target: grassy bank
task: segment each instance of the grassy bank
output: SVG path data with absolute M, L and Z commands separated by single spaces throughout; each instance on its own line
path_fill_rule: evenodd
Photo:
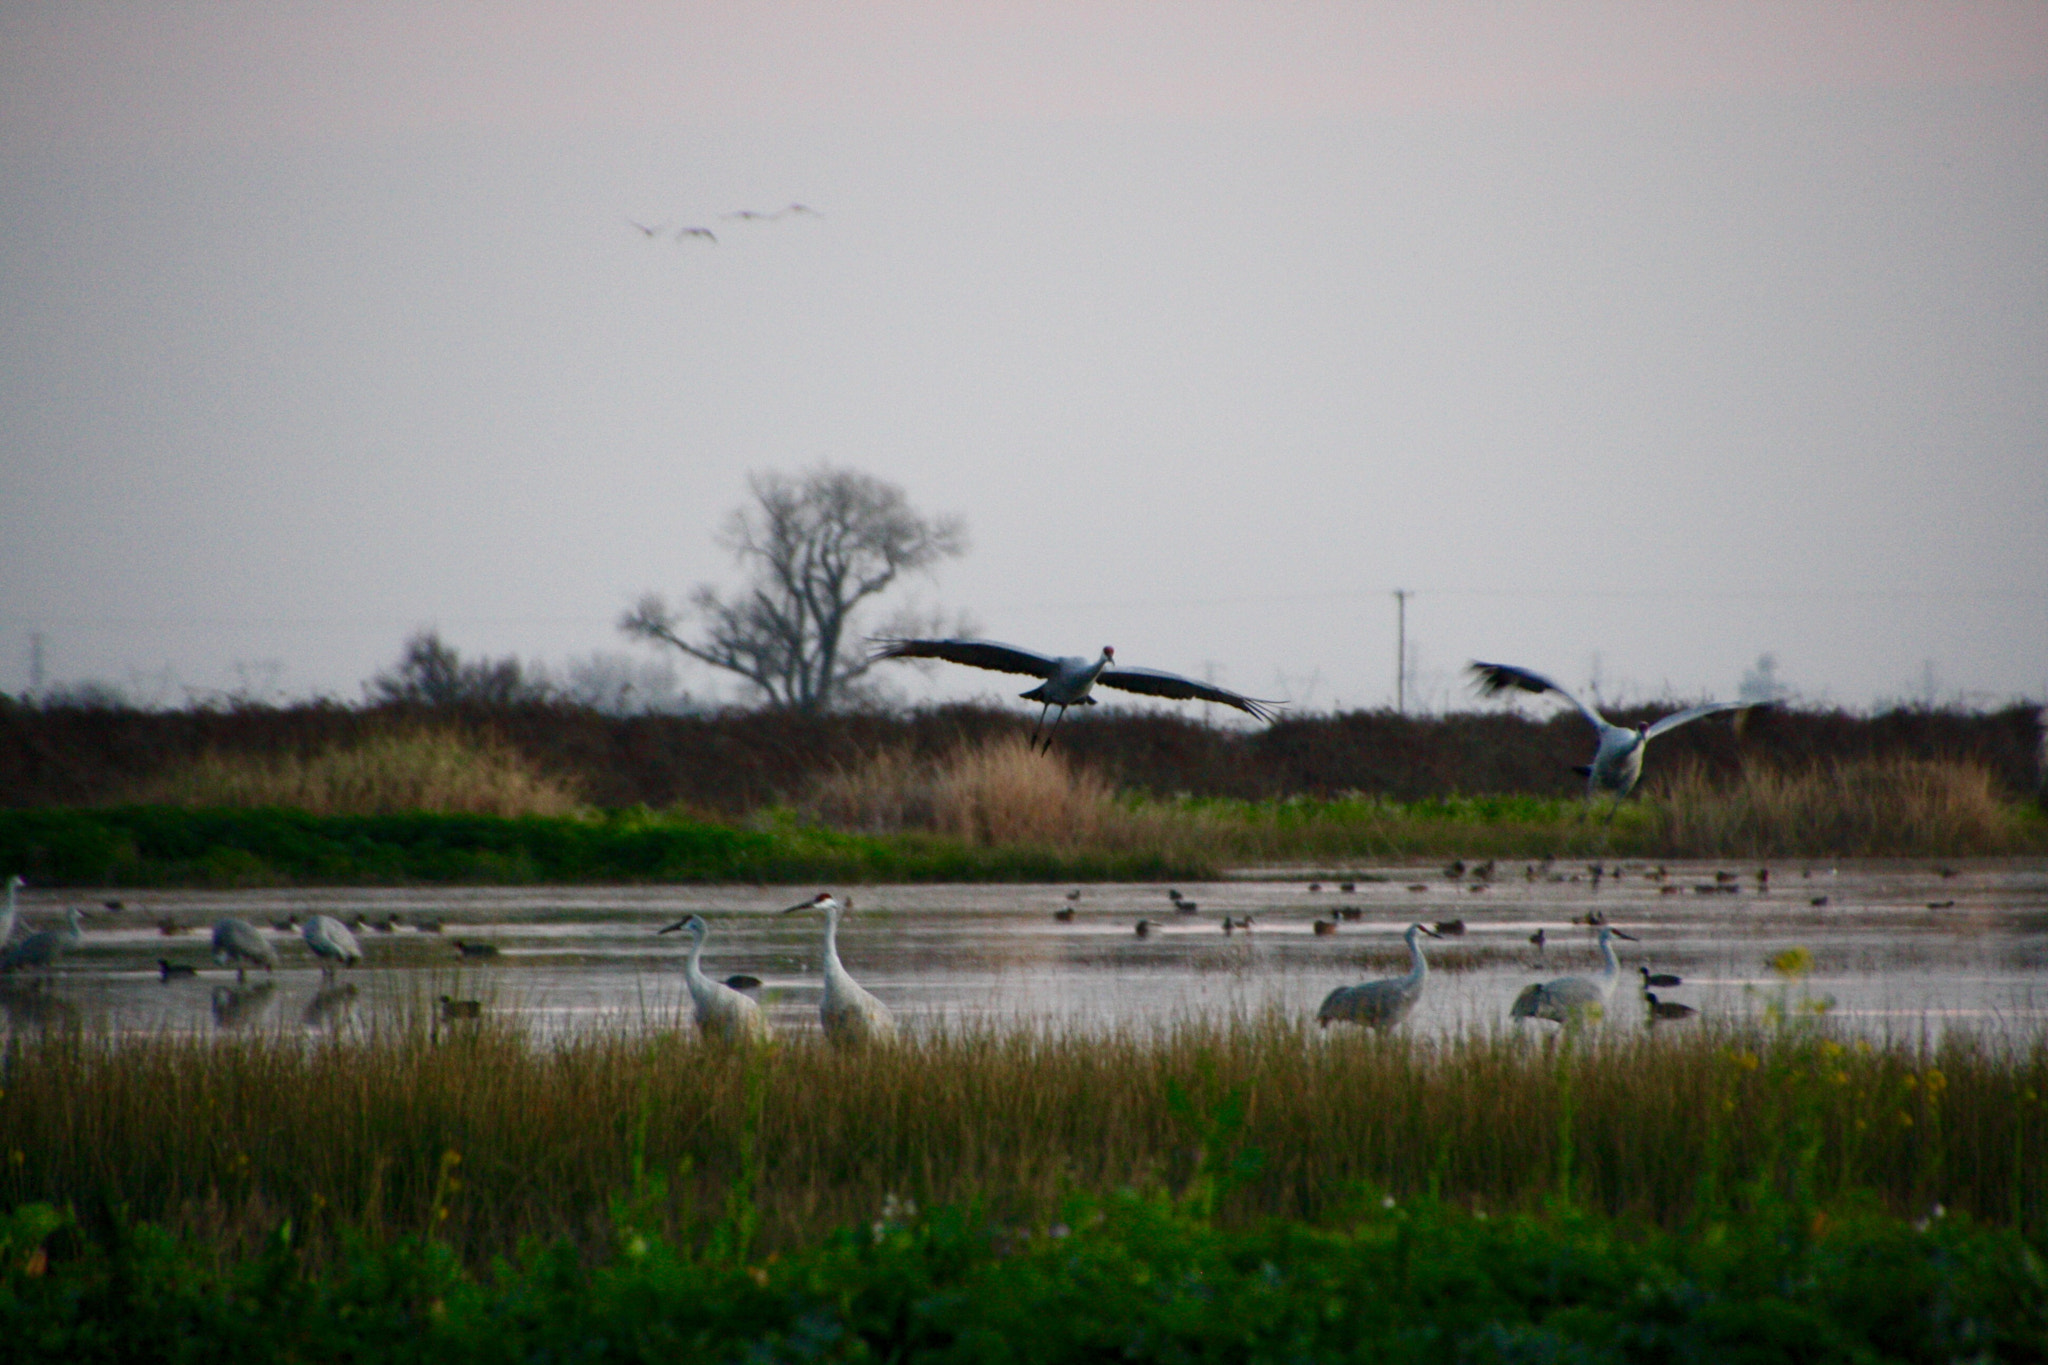
M 865 836 L 781 821 L 740 828 L 633 810 L 573 817 L 489 817 L 424 812 L 373 816 L 318 816 L 290 809 L 190 809 L 154 806 L 83 810 L 0 811 L 0 865 L 43 884 L 121 887 L 642 882 L 795 882 L 1120 880 L 1202 876 L 1213 864 L 1165 862 L 1154 850 L 981 847 L 927 835 Z
M 444 731 L 416 730 L 284 760 L 212 754 L 132 790 L 135 805 L 0 812 L 0 866 L 49 883 L 141 886 L 433 882 L 1052 880 L 1212 876 L 1232 865 L 1460 857 L 1678 857 L 1999 856 L 2048 853 L 2048 812 L 2009 799 L 1982 767 L 1911 760 L 1832 764 L 1796 772 L 1749 764 L 1727 780 L 1681 766 L 1657 793 L 1612 810 L 1577 798 L 1518 796 L 1445 797 L 1406 802 L 1368 795 L 1264 801 L 1186 797 L 1160 800 L 1121 792 L 1095 768 L 1008 737 L 927 756 L 891 749 L 818 772 L 795 805 L 720 824 L 677 811 L 597 811 L 505 746 Z

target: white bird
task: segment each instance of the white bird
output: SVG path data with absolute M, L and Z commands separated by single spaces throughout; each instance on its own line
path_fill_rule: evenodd
M 823 958 L 824 991 L 819 1013 L 826 1038 L 836 1044 L 851 1047 L 894 1042 L 898 1032 L 889 1010 L 855 981 L 842 964 L 835 939 L 841 915 L 851 906 L 850 900 L 844 905 L 828 892 L 820 892 L 815 898 L 782 911 L 786 914 L 815 909 L 826 915 Z
M 693 941 L 686 963 L 685 977 L 699 1031 L 708 1038 L 727 1043 L 764 1043 L 769 1035 L 766 1018 L 756 1001 L 732 986 L 709 978 L 701 969 L 701 956 L 708 932 L 708 925 L 700 916 L 693 914 L 660 930 L 662 935 L 680 930 L 689 933 Z
M 0 912 L 0 949 L 4 947 L 12 938 L 16 927 L 18 914 L 17 891 L 26 884 L 22 877 L 17 874 L 10 876 L 7 885 L 6 902 L 4 912 Z
M 1158 670 L 1115 667 L 1114 648 L 1105 645 L 1097 658 L 1068 657 L 1052 658 L 1009 645 L 977 639 L 882 639 L 873 642 L 884 646 L 873 659 L 935 658 L 985 669 L 1039 677 L 1045 681 L 1020 696 L 1043 703 L 1033 739 L 1043 730 L 1049 747 L 1050 731 L 1045 729 L 1045 717 L 1052 707 L 1060 708 L 1055 727 L 1069 706 L 1095 704 L 1091 691 L 1096 685 L 1141 694 L 1179 700 L 1198 700 L 1231 706 L 1269 723 L 1274 717 L 1270 708 L 1282 704 L 1250 698 L 1222 688 Z
M 1379 1029 L 1389 1028 L 1399 1024 L 1407 1017 L 1421 997 L 1428 972 L 1427 964 L 1418 939 L 1419 935 L 1439 937 L 1435 931 L 1420 923 L 1410 925 L 1404 936 L 1411 955 L 1412 965 L 1409 973 L 1403 977 L 1380 979 L 1335 989 L 1323 1001 L 1317 1015 L 1319 1026 L 1326 1028 L 1331 1022 L 1348 1022 Z
M 260 965 L 268 972 L 278 965 L 278 955 L 274 946 L 253 926 L 243 920 L 231 917 L 220 920 L 212 929 L 211 950 L 216 963 L 224 967 L 232 965 L 237 968 L 237 982 L 245 980 L 247 965 Z
M 356 939 L 347 926 L 334 917 L 322 914 L 313 916 L 302 926 L 301 935 L 308 947 L 322 962 L 323 976 L 332 977 L 338 965 L 350 967 L 362 959 L 362 951 Z
M 41 930 L 30 934 L 0 953 L 0 974 L 26 968 L 48 968 L 60 953 L 74 949 L 83 943 L 82 917 L 76 906 L 66 908 L 66 929 Z
M 1560 1023 L 1574 1023 L 1604 1010 L 1613 993 L 1619 974 L 1619 964 L 1611 943 L 1613 937 L 1634 941 L 1634 935 L 1602 925 L 1597 944 L 1603 960 L 1603 971 L 1593 976 L 1570 976 L 1530 985 L 1521 992 L 1511 1007 L 1511 1019 L 1538 1018 Z
M 1481 694 L 1490 698 L 1511 689 L 1534 693 L 1553 692 L 1571 702 L 1592 725 L 1597 735 L 1597 750 L 1591 764 L 1576 767 L 1588 780 L 1588 798 L 1604 793 L 1611 795 L 1617 805 L 1632 791 L 1641 777 L 1645 747 L 1650 739 L 1692 721 L 1719 712 L 1747 709 L 1768 703 L 1742 702 L 1715 702 L 1692 707 L 1631 728 L 1614 725 L 1589 704 L 1547 677 L 1515 666 L 1474 661 L 1468 667 Z

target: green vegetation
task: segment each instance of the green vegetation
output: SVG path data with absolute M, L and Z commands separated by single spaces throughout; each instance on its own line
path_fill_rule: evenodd
M 2024 1360 L 2048 1353 L 2048 1284 L 2038 1252 L 2012 1233 L 1945 1218 L 1918 1227 L 1869 1213 L 1835 1218 L 1788 1206 L 1674 1235 L 1563 1210 L 1549 1216 L 1484 1218 L 1433 1202 L 1370 1204 L 1328 1231 L 1281 1223 L 1236 1231 L 1203 1218 L 1200 1201 L 1126 1195 L 1072 1203 L 1060 1224 L 1026 1230 L 992 1222 L 971 1208 L 920 1216 L 900 1205 L 786 1256 L 750 1259 L 741 1236 L 702 1256 L 635 1229 L 625 1198 L 606 1254 L 586 1265 L 565 1248 L 529 1247 L 483 1274 L 467 1273 L 443 1243 L 422 1236 L 382 1245 L 358 1241 L 327 1267 L 309 1269 L 283 1224 L 260 1251 L 225 1261 L 144 1225 L 85 1241 L 48 1206 L 20 1207 L 0 1228 L 0 1349 L 9 1359 L 89 1362 L 139 1359 L 471 1361 L 897 1360 L 991 1362 L 1259 1360 L 1793 1362 Z
M 426 813 L 325 817 L 288 809 L 189 809 L 157 806 L 75 810 L 0 811 L 0 864 L 46 884 L 170 887 L 434 882 L 472 884 L 615 882 L 792 882 L 1112 880 L 1201 875 L 1210 866 L 1166 863 L 1147 851 L 1062 853 L 1028 848 L 978 848 L 931 836 L 868 837 L 766 819 L 747 829 L 634 810 L 575 817 L 495 817 Z
M 1264 1019 L 1134 1038 L 982 1032 L 853 1057 L 803 1042 L 732 1053 L 674 1035 L 597 1034 L 547 1049 L 490 1026 L 451 1037 L 403 1029 L 365 1040 L 13 1038 L 0 1126 L 0 1356 L 33 1359 L 1094 1359 L 2032 1360 L 2048 1350 L 2048 1040 L 2013 1052 L 1844 1048 L 1797 1019 L 1756 1034 L 1589 1034 L 1549 1049 L 1495 1037 L 1445 1043 L 1314 1032 Z

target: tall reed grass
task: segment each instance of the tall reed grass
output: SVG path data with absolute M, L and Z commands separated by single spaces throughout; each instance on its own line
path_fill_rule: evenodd
M 2048 1222 L 2048 1039 L 2005 1051 L 1951 1037 L 1936 1051 L 1844 1045 L 1806 1031 L 1646 1033 L 1606 1029 L 1548 1047 L 1503 1034 L 1447 1041 L 1318 1033 L 1299 1020 L 1268 1017 L 1107 1036 L 992 1029 L 939 1032 L 890 1050 L 848 1055 L 801 1039 L 746 1053 L 705 1046 L 681 1032 L 596 1034 L 545 1047 L 491 1024 L 454 1035 L 407 1029 L 354 1040 L 310 1042 L 295 1036 L 118 1040 L 75 1033 L 10 1038 L 0 1108 L 0 1208 L 39 1199 L 160 1222 L 244 1249 L 286 1217 L 316 1243 L 349 1228 L 379 1237 L 434 1229 L 471 1259 L 507 1252 L 531 1236 L 602 1246 L 616 1197 L 637 1190 L 640 1220 L 686 1243 L 735 1225 L 766 1248 L 796 1246 L 898 1200 L 980 1204 L 993 1216 L 1044 1225 L 1072 1194 L 1216 1179 L 1219 1218 L 1341 1218 L 1367 1191 L 1436 1196 L 1491 1210 L 1530 1209 L 1557 1198 L 1674 1227 L 1768 1192 L 1821 1202 L 1863 1197 L 1917 1217 L 1935 1203 L 2042 1237 Z
M 212 751 L 162 776 L 134 785 L 122 797 L 127 803 L 205 808 L 295 807 L 318 815 L 379 815 L 418 811 L 503 816 L 561 816 L 577 813 L 581 804 L 570 787 L 544 774 L 509 745 L 497 739 L 443 728 L 398 728 L 308 753 L 255 754 Z
M 804 813 L 822 823 L 851 832 L 886 834 L 917 832 L 957 839 L 977 847 L 1011 846 L 1071 852 L 1143 849 L 1167 857 L 1184 857 L 1195 844 L 1184 824 L 1167 811 L 1120 801 L 1107 778 L 1061 753 L 1037 751 L 1025 738 L 1011 736 L 957 747 L 934 758 L 898 748 L 877 751 L 855 764 L 839 767 L 817 778 L 803 803 Z
M 1977 764 L 1893 758 L 1876 761 L 1834 761 L 1789 771 L 1746 762 L 1734 782 L 1717 783 L 1691 764 L 1675 771 L 1649 806 L 1645 837 L 1658 845 L 1698 856 L 1857 855 L 1945 855 L 1964 850 L 1989 854 L 2041 852 L 2043 821 L 2006 798 L 1989 769 Z

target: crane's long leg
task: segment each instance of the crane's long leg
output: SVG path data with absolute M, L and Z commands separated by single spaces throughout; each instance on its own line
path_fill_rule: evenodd
M 1045 718 L 1051 708 L 1051 703 L 1047 702 L 1042 705 L 1040 717 L 1035 722 L 1029 745 L 1030 750 L 1035 752 L 1038 747 L 1039 738 L 1044 729 Z
M 1064 718 L 1067 707 L 1062 705 L 1054 719 L 1053 724 L 1045 732 L 1043 751 L 1049 753 L 1051 747 L 1053 732 Z

